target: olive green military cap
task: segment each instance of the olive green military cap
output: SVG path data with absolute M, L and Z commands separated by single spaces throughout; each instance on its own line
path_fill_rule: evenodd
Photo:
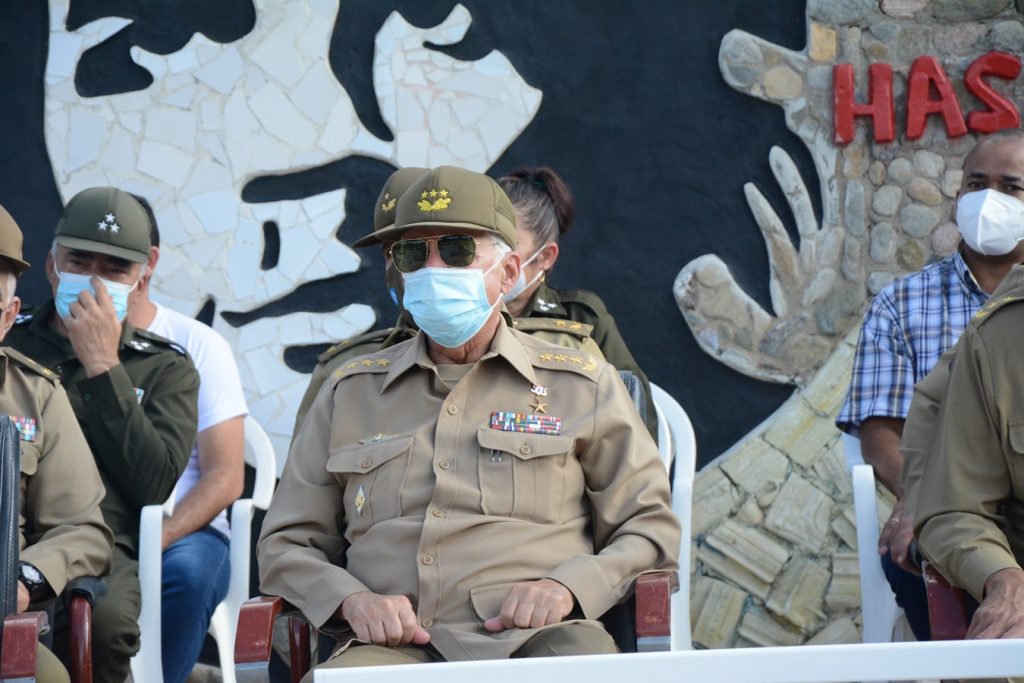
M 55 232 L 55 242 L 64 247 L 98 253 L 145 264 L 149 259 L 151 224 L 148 214 L 139 202 L 128 193 L 109 187 L 97 187 L 84 190 L 75 195 L 67 204 Z
M 413 184 L 397 203 L 395 226 L 377 232 L 378 237 L 396 237 L 413 228 L 459 228 L 483 231 L 497 235 L 514 248 L 517 242 L 515 213 L 508 197 L 494 180 L 483 174 L 451 166 L 442 166 L 432 170 Z
M 379 243 L 378 233 L 382 231 L 393 227 L 395 220 L 397 201 L 409 188 L 413 184 L 429 172 L 428 168 L 406 167 L 394 171 L 384 185 L 374 206 L 373 223 L 374 232 L 363 237 L 353 243 L 352 247 L 361 247 Z
M 29 264 L 23 260 L 23 236 L 19 227 L 13 218 L 4 207 L 0 205 L 0 257 L 4 258 L 10 265 L 15 275 L 18 275 L 28 268 Z

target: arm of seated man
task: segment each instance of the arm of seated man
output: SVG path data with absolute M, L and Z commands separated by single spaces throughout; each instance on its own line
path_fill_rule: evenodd
M 382 595 L 367 591 L 349 594 L 342 602 L 334 615 L 349 624 L 358 639 L 364 642 L 387 647 L 400 647 L 411 644 L 424 645 L 430 641 L 430 634 L 418 624 L 416 614 L 409 599 L 403 595 Z
M 173 514 L 164 520 L 162 546 L 164 550 L 179 539 L 202 528 L 241 495 L 243 487 L 244 471 L 244 416 L 237 416 L 211 426 L 197 434 L 197 443 L 201 475 L 195 485 L 175 506 Z
M 974 616 L 966 635 L 970 639 L 1024 638 L 1024 570 L 1018 567 L 1002 569 L 991 574 L 985 583 L 985 593 L 984 598 Z
M 893 561 L 906 570 L 919 573 L 908 553 L 913 537 L 912 513 L 906 509 L 900 475 L 903 465 L 903 457 L 900 451 L 901 440 L 905 420 L 897 418 L 873 417 L 865 420 L 860 429 L 862 452 L 865 462 L 873 467 L 876 476 L 886 488 L 898 497 L 887 522 L 880 529 L 878 551 L 880 555 L 891 554 Z

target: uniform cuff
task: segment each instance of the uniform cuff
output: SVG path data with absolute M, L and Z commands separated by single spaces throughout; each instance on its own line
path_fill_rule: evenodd
M 35 546 L 30 546 L 21 551 L 19 559 L 36 567 L 42 575 L 49 587 L 56 596 L 61 594 L 67 582 L 67 570 L 63 553 L 39 548 Z
M 966 588 L 979 603 L 983 600 L 985 583 L 991 575 L 1003 569 L 1010 568 L 1022 568 L 1011 553 L 998 548 L 974 550 L 961 561 L 958 576 Z
M 119 407 L 122 399 L 139 401 L 134 387 L 123 365 L 119 364 L 109 370 L 94 377 L 85 379 L 78 382 L 77 387 L 86 412 L 93 414 Z
M 545 577 L 559 582 L 569 589 L 587 619 L 596 620 L 617 603 L 617 597 L 614 590 L 607 584 L 606 576 L 597 565 L 594 558 L 586 556 L 574 556 Z
M 301 603 L 296 605 L 313 625 L 318 629 L 326 623 L 336 612 L 345 598 L 352 594 L 360 592 L 370 592 L 369 588 L 347 571 L 336 567 L 326 567 L 322 570 L 319 587 L 304 599 Z

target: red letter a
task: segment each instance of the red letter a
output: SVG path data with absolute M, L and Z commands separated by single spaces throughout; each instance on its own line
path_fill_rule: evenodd
M 967 130 L 961 110 L 954 91 L 948 77 L 934 56 L 920 56 L 911 65 L 908 80 L 907 120 L 906 133 L 907 139 L 913 140 L 922 137 L 927 116 L 936 113 L 942 114 L 949 138 L 965 135 Z M 939 100 L 930 100 L 930 87 L 933 83 L 939 95 Z

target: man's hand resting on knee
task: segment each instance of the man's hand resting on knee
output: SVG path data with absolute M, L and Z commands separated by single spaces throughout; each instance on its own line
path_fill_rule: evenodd
M 518 583 L 512 587 L 502 605 L 500 615 L 484 621 L 484 626 L 489 632 L 497 633 L 509 628 L 537 628 L 561 622 L 572 610 L 574 605 L 574 598 L 569 589 L 559 582 L 549 579 L 542 579 L 537 581 Z
M 430 634 L 418 624 L 416 615 L 408 598 L 404 596 L 381 595 L 366 591 L 352 594 L 345 598 L 338 609 L 341 618 L 348 622 L 358 639 L 365 642 L 388 647 L 398 647 L 410 644 L 424 645 L 430 641 Z

